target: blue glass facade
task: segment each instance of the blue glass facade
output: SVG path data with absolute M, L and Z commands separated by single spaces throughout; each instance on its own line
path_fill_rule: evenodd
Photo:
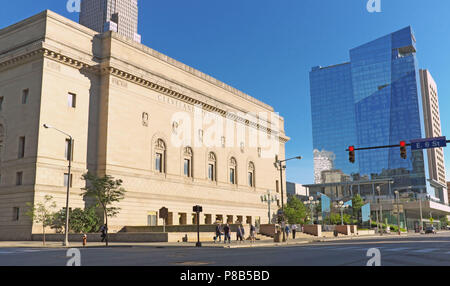
M 422 102 L 419 98 L 418 85 L 419 80 L 414 36 L 411 27 L 406 28 L 350 50 L 350 63 L 322 68 L 316 66 L 310 73 L 310 82 L 313 136 L 313 145 L 315 149 L 334 153 L 333 169 L 338 169 L 355 178 L 377 179 L 394 178 L 394 187 L 413 186 L 415 190 L 426 189 L 424 154 L 421 150 L 412 152 L 408 146 L 408 160 L 401 159 L 399 148 L 357 151 L 355 164 L 349 163 L 347 150 L 348 146 L 365 147 L 399 144 L 402 140 L 409 140 L 423 137 L 423 127 Z

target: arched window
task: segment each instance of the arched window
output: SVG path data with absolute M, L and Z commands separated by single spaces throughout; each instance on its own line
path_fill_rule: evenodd
M 166 169 L 166 146 L 165 142 L 162 139 L 158 139 L 155 144 L 154 149 L 155 151 L 154 156 L 155 160 L 154 164 L 155 168 L 155 171 L 161 173 L 165 173 Z
M 251 187 L 255 187 L 255 166 L 253 162 L 249 162 L 248 167 L 248 185 Z
M 183 151 L 184 165 L 184 175 L 185 177 L 192 178 L 193 176 L 193 153 L 192 148 L 188 147 L 185 147 Z
M 233 157 L 232 157 L 229 162 L 229 180 L 230 184 L 232 184 L 236 185 L 237 183 L 237 162 L 235 158 Z
M 213 181 L 217 181 L 217 162 L 216 155 L 212 152 L 211 151 L 208 155 L 208 180 Z

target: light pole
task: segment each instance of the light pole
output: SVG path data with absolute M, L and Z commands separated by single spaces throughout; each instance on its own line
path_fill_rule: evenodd
M 72 152 L 73 140 L 72 136 L 56 128 L 46 124 L 42 126 L 47 129 L 54 129 L 59 132 L 69 137 L 70 143 L 69 141 L 68 156 L 69 161 L 68 168 L 68 177 L 67 184 L 66 205 L 66 213 L 65 232 L 65 236 L 63 244 L 63 246 L 69 246 L 68 232 L 69 226 L 69 198 L 70 194 L 71 176 L 71 170 Z
M 278 196 L 277 195 L 273 196 L 272 197 L 271 192 L 269 189 L 267 192 L 267 195 L 261 195 L 261 201 L 263 202 L 267 202 L 268 206 L 268 222 L 270 225 L 271 221 L 271 205 L 274 201 L 278 200 Z
M 282 164 L 290 160 L 297 159 L 297 160 L 301 160 L 303 158 L 300 156 L 296 156 L 298 157 L 295 157 L 283 160 L 278 160 L 274 163 L 275 167 L 279 169 L 280 173 L 281 198 L 282 206 L 282 221 L 284 225 L 285 216 L 284 211 L 284 204 L 283 185 L 283 178 L 282 173 L 284 168 L 285 170 L 286 166 L 286 165 L 283 166 Z M 283 242 L 287 241 L 286 240 L 285 231 L 284 226 L 282 231 L 283 235 Z
M 309 206 L 311 213 L 311 223 L 313 226 L 314 222 L 314 216 L 313 211 L 314 207 L 320 203 L 320 201 L 318 200 L 314 201 L 314 199 L 311 195 L 308 199 L 308 201 L 304 201 L 304 204 Z
M 399 236 L 401 234 L 400 229 L 400 217 L 399 200 L 399 191 L 397 190 L 395 191 L 394 192 L 396 197 L 397 203 L 397 220 L 398 232 Z
M 380 235 L 382 236 L 383 234 L 383 221 L 382 210 L 381 197 L 380 199 L 381 195 L 381 187 L 379 186 L 377 186 L 377 189 L 379 197 L 378 196 L 379 209 L 381 225 Z
M 343 201 L 339 201 L 339 203 L 334 206 L 339 209 L 340 209 L 341 217 L 341 225 L 344 225 L 343 218 L 343 210 L 349 207 L 349 205 L 344 205 L 344 202 Z

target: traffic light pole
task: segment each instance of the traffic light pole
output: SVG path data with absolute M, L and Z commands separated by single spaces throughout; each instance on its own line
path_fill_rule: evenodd
M 355 148 L 353 149 L 354 151 L 365 150 L 377 149 L 388 148 L 403 147 L 402 145 L 398 144 L 399 145 L 391 145 L 377 146 L 371 147 Z M 404 146 L 410 146 L 413 144 L 409 143 L 406 143 Z M 450 143 L 450 140 L 446 140 L 446 143 Z M 346 149 L 346 151 L 351 151 L 350 149 Z M 437 148 L 439 148 L 438 146 Z

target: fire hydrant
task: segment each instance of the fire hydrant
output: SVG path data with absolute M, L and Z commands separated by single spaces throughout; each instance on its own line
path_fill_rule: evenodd
M 84 233 L 82 237 L 83 247 L 85 247 L 87 243 L 87 235 L 85 234 Z

